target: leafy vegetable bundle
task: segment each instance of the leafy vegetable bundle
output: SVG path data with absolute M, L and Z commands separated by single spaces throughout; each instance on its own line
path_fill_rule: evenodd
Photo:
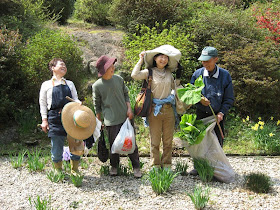
M 202 120 L 198 120 L 195 118 L 197 118 L 196 114 L 184 114 L 181 119 L 180 126 L 180 131 L 177 133 L 179 137 L 183 140 L 187 141 L 190 145 L 199 144 L 203 139 L 206 133 L 206 129 L 208 126 L 203 123 Z

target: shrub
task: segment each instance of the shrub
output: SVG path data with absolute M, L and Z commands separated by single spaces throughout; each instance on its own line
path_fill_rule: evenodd
M 214 173 L 214 167 L 210 165 L 210 163 L 207 159 L 199 158 L 194 158 L 193 160 L 194 164 L 194 168 L 198 171 L 199 176 L 203 182 L 209 182 L 213 179 Z
M 280 115 L 278 109 L 280 102 L 279 93 L 280 95 L 280 78 L 279 47 L 272 42 L 266 41 L 249 43 L 242 48 L 238 48 L 234 50 L 225 52 L 223 58 L 224 63 L 222 66 L 229 70 L 232 76 L 235 94 L 235 104 L 238 109 L 243 115 L 258 116 L 258 115 L 265 116 L 272 116 L 279 117 Z
M 250 174 L 245 176 L 245 185 L 248 189 L 257 193 L 267 193 L 271 189 L 272 185 L 270 178 L 270 177 L 264 174 L 260 173 L 250 173 Z
M 141 51 L 146 50 L 151 50 L 162 45 L 167 44 L 171 45 L 180 50 L 182 54 L 182 57 L 180 62 L 184 68 L 184 72 L 182 74 L 182 79 L 184 83 L 188 83 L 193 71 L 197 65 L 197 61 L 194 61 L 193 58 L 194 53 L 197 52 L 196 47 L 190 40 L 192 37 L 184 32 L 184 29 L 177 25 L 171 26 L 169 30 L 166 28 L 160 32 L 158 32 L 159 24 L 157 24 L 156 27 L 150 28 L 144 25 L 139 26 L 139 35 L 135 34 L 127 34 L 124 38 L 124 43 L 126 50 L 126 60 L 123 65 L 125 69 L 129 69 L 129 74 L 139 59 L 139 55 Z M 162 27 L 166 27 L 166 24 L 163 24 Z
M 0 30 L 0 55 L 1 53 L 0 61 L 0 82 L 1 86 L 0 91 L 1 98 L 0 103 L 0 122 L 7 122 L 7 119 L 13 119 L 13 115 L 15 110 L 21 106 L 22 101 L 24 101 L 24 97 L 22 94 L 22 90 L 24 86 L 25 77 L 20 70 L 20 66 L 18 61 L 19 59 L 18 52 L 22 45 L 21 41 L 21 37 L 18 31 L 12 31 L 7 29 L 3 27 Z
M 81 52 L 74 41 L 68 35 L 64 35 L 59 32 L 48 30 L 43 30 L 30 39 L 25 49 L 21 50 L 22 58 L 21 66 L 22 70 L 29 80 L 26 83 L 24 95 L 28 99 L 30 103 L 38 103 L 38 91 L 42 82 L 51 78 L 51 73 L 48 68 L 48 63 L 52 58 L 57 57 L 62 58 L 65 62 L 68 70 L 66 75 L 67 79 L 72 80 L 78 89 L 81 77 L 77 74 L 81 74 L 82 64 Z M 29 91 L 34 90 L 36 91 Z
M 110 9 L 110 20 L 119 26 L 130 32 L 135 32 L 135 26 L 139 24 L 141 25 L 143 24 L 149 27 L 154 27 L 156 22 L 162 24 L 168 20 L 168 24 L 173 24 L 179 22 L 183 19 L 182 14 L 182 8 L 184 4 L 185 0 L 156 0 L 158 1 L 150 0 L 140 0 L 142 1 L 134 0 L 129 1 L 125 0 L 114 0 Z
M 81 19 L 89 23 L 94 23 L 102 26 L 111 25 L 111 21 L 108 19 L 110 6 L 111 6 L 112 0 L 77 0 L 75 4 L 75 11 L 74 16 L 79 19 Z
M 74 8 L 75 0 L 62 0 L 64 1 L 58 0 L 44 0 L 43 5 L 44 5 L 46 9 L 45 13 L 51 18 L 55 17 L 60 24 L 64 24 L 68 21 L 67 20 L 72 14 L 74 10 Z
M 0 1 L 0 26 L 6 25 L 7 29 L 17 31 L 21 34 L 24 40 L 33 35 L 40 30 L 41 30 L 43 25 L 47 19 L 47 17 L 44 13 L 43 0 L 34 1 L 32 0 L 15 0 L 11 1 Z

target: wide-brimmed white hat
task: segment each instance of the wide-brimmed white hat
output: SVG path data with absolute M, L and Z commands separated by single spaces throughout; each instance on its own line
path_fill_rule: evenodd
M 160 53 L 168 56 L 169 58 L 168 67 L 166 67 L 172 71 L 175 71 L 177 68 L 178 63 L 181 57 L 181 52 L 177 49 L 174 47 L 170 45 L 163 45 L 159 47 L 152 50 L 147 50 L 144 56 L 145 67 L 148 68 L 152 68 L 153 66 L 153 64 L 154 56 Z
M 76 102 L 69 102 L 63 107 L 61 115 L 62 123 L 64 128 L 68 135 L 69 135 L 73 138 L 79 140 L 83 140 L 88 138 L 92 135 L 93 135 L 96 125 L 96 121 L 95 116 L 92 110 L 89 108 Z

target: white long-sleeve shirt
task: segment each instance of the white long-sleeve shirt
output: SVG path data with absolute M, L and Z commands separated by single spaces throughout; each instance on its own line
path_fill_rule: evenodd
M 64 78 L 61 78 L 61 80 L 58 80 L 54 75 L 51 79 L 46 81 L 42 83 L 40 91 L 39 100 L 40 107 L 40 111 L 42 119 L 47 119 L 47 114 L 49 109 L 50 110 L 52 103 L 52 95 L 53 87 L 55 86 L 62 85 L 60 84 L 65 85 L 67 84 L 70 89 L 72 95 L 72 99 L 73 99 L 78 102 L 80 102 L 80 100 L 78 98 L 77 91 L 73 82 Z

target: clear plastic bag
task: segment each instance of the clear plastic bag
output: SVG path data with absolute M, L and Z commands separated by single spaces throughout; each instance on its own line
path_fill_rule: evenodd
M 134 152 L 135 148 L 135 138 L 134 129 L 130 122 L 131 121 L 127 118 L 120 129 L 120 130 L 111 148 L 111 152 L 113 153 L 124 154 L 130 154 Z

